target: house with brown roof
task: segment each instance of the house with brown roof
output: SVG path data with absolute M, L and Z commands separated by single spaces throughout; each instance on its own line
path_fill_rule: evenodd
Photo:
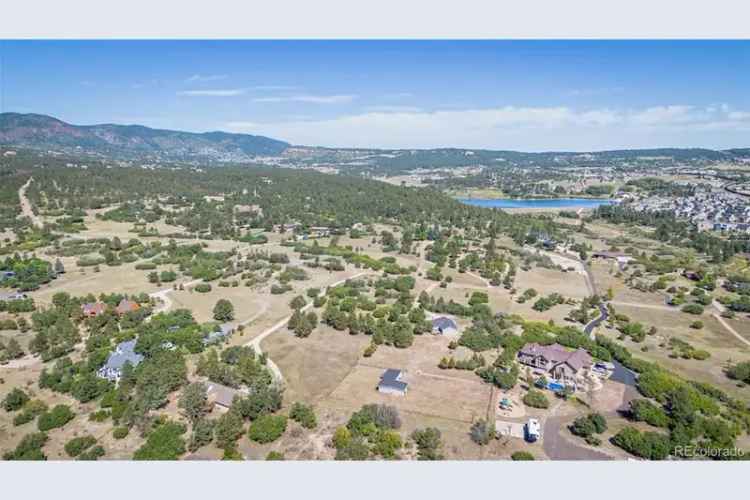
M 543 345 L 536 343 L 528 343 L 518 353 L 517 358 L 520 363 L 529 366 L 551 378 L 569 385 L 577 385 L 589 371 L 593 364 L 593 358 L 583 349 L 570 350 L 559 344 Z
M 126 299 L 122 299 L 116 308 L 116 313 L 121 316 L 127 313 L 136 311 L 140 309 L 140 305 L 133 301 Z
M 92 303 L 85 303 L 81 305 L 82 312 L 84 316 L 89 317 L 95 317 L 102 314 L 106 311 L 106 304 L 99 302 L 94 302 Z

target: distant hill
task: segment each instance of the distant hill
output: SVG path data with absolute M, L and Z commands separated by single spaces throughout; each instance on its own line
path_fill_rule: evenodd
M 151 128 L 138 125 L 125 125 L 107 124 L 82 126 L 70 124 L 49 116 L 37 114 L 0 113 L 0 145 L 41 149 L 83 150 L 88 153 L 110 156 L 148 158 L 163 160 L 188 160 L 247 161 L 258 156 L 278 156 L 289 147 L 289 143 L 261 136 L 220 132 L 195 133 Z
M 578 152 L 554 151 L 533 153 L 516 151 L 456 148 L 412 149 L 332 148 L 313 146 L 293 146 L 285 142 L 261 136 L 221 132 L 196 133 L 148 128 L 140 125 L 122 125 L 108 124 L 81 126 L 67 123 L 53 117 L 37 114 L 0 113 L 0 146 L 22 147 L 78 154 L 82 153 L 115 159 L 148 159 L 164 162 L 192 161 L 198 163 L 224 162 L 247 163 L 261 156 L 281 157 L 272 163 L 279 166 L 329 166 L 352 173 L 389 174 L 409 171 L 418 168 L 455 168 L 481 165 L 491 167 L 517 166 L 554 167 L 578 166 L 599 167 L 624 162 L 633 162 L 710 164 L 714 162 L 750 157 L 750 149 L 732 149 L 723 151 L 699 148 L 668 148 Z

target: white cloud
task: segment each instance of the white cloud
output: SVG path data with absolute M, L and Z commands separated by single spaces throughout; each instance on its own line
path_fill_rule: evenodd
M 298 88 L 297 86 L 289 85 L 257 85 L 252 88 L 255 90 L 264 91 L 268 91 L 293 90 Z
M 698 119 L 699 115 L 705 116 L 710 113 L 710 109 L 701 110 L 692 106 L 682 105 L 671 105 L 667 106 L 661 106 L 651 107 L 634 113 L 631 117 L 631 121 L 638 125 L 651 126 L 684 124 L 694 122 Z
M 686 147 L 690 146 L 725 147 L 733 140 L 739 143 L 740 131 L 750 130 L 750 113 L 721 106 L 709 108 L 686 105 L 666 105 L 640 109 L 576 109 L 568 107 L 520 107 L 510 106 L 498 108 L 428 111 L 410 110 L 374 110 L 327 119 L 285 121 L 266 123 L 238 121 L 226 124 L 230 129 L 275 137 L 299 144 L 348 147 L 423 148 L 454 146 L 458 147 L 510 149 L 531 151 L 548 150 L 590 150 L 645 147 Z
M 202 90 L 192 90 L 178 91 L 177 94 L 179 96 L 199 96 L 214 97 L 228 97 L 242 95 L 246 93 L 246 89 L 204 89 Z
M 420 112 L 423 110 L 420 108 L 415 106 L 411 106 L 387 105 L 380 105 L 376 106 L 368 106 L 365 110 L 372 112 Z
M 210 82 L 218 81 L 227 79 L 229 75 L 223 74 L 217 74 L 207 75 L 195 74 L 185 79 L 185 82 L 189 83 Z
M 262 103 L 300 102 L 318 104 L 338 104 L 351 102 L 358 97 L 354 95 L 312 95 L 300 94 L 302 95 L 280 96 L 258 97 L 253 99 L 253 102 Z

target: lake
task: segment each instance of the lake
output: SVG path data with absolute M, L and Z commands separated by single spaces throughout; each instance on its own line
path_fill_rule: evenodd
M 581 198 L 538 199 L 508 199 L 510 198 L 495 199 L 459 198 L 458 201 L 471 205 L 489 208 L 529 208 L 562 209 L 595 208 L 601 205 L 607 205 L 612 203 L 613 200 Z

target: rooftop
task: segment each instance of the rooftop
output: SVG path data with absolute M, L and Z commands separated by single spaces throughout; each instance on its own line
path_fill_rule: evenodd
M 136 340 L 135 339 L 123 342 L 117 345 L 115 351 L 111 353 L 104 367 L 105 369 L 121 370 L 124 365 L 129 362 L 134 367 L 138 365 L 144 358 L 142 355 L 135 352 Z
M 555 344 L 544 346 L 537 343 L 526 344 L 519 352 L 519 355 L 537 356 L 541 356 L 554 363 L 566 363 L 577 371 L 585 366 L 591 365 L 592 359 L 588 352 L 580 348 L 574 351 L 569 350 L 559 344 Z
M 457 325 L 453 319 L 443 316 L 433 318 L 432 323 L 432 328 L 435 329 L 443 330 L 451 328 L 458 330 Z
M 400 380 L 402 375 L 402 371 L 395 369 L 386 369 L 384 373 L 381 376 L 379 387 L 383 387 L 392 388 L 400 391 L 404 391 L 408 388 L 408 384 Z

